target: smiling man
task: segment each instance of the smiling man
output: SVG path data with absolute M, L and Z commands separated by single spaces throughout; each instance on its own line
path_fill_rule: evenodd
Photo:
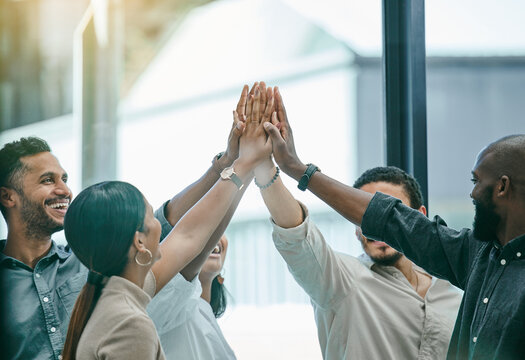
M 67 174 L 44 140 L 34 137 L 28 137 L 6 144 L 0 151 L 0 209 L 6 221 L 8 230 L 7 239 L 0 240 L 0 290 L 2 329 L 2 355 L 9 359 L 60 359 L 71 313 L 77 297 L 87 278 L 87 270 L 67 246 L 57 245 L 52 239 L 52 235 L 62 229 L 65 214 L 73 195 L 67 185 Z M 229 134 L 227 149 L 222 156 L 215 156 L 210 167 L 203 176 L 164 204 L 155 214 L 162 226 L 161 239 L 165 237 L 182 216 L 198 202 L 219 179 L 221 171 L 232 164 L 238 156 L 239 142 L 242 128 L 235 119 Z M 184 271 L 195 276 L 225 230 L 244 192 L 240 191 L 201 253 L 186 266 Z M 243 90 L 237 113 L 244 114 L 242 107 L 248 94 L 247 88 Z

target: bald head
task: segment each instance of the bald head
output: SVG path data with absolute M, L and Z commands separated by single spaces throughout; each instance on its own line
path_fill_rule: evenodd
M 477 162 L 479 164 L 483 161 L 486 171 L 495 177 L 508 176 L 516 190 L 521 193 L 525 193 L 525 135 L 520 134 L 518 135 L 512 135 L 504 137 L 490 144 L 479 154 Z

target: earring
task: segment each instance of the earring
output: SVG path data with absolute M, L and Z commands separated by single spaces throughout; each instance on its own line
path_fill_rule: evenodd
M 218 283 L 222 285 L 224 282 L 224 277 L 223 277 L 219 274 L 218 276 L 217 274 L 217 279 Z
M 139 251 L 138 250 L 135 256 L 135 261 L 138 265 L 143 266 L 147 266 L 151 264 L 153 258 L 152 254 L 150 250 L 146 249 L 145 252 L 146 253 L 149 255 L 149 259 L 146 263 L 142 263 L 138 260 L 137 255 L 143 253 Z

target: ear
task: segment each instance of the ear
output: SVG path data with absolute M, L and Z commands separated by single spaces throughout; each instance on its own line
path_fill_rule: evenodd
M 4 187 L 0 187 L 0 203 L 6 208 L 13 208 L 16 206 L 17 194 L 15 190 L 10 188 Z
M 427 210 L 425 206 L 424 205 L 420 205 L 422 206 L 417 210 L 420 212 L 426 216 L 427 216 Z
M 137 251 L 142 251 L 146 248 L 144 243 L 143 236 L 144 236 L 142 232 L 136 231 L 134 237 L 131 249 L 132 248 L 134 247 Z
M 362 242 L 364 237 L 362 233 L 362 231 L 360 227 L 359 226 L 355 226 L 355 234 L 358 241 Z
M 496 196 L 499 197 L 503 197 L 507 195 L 509 193 L 510 189 L 510 179 L 508 176 L 504 175 L 502 176 L 501 176 L 496 185 Z

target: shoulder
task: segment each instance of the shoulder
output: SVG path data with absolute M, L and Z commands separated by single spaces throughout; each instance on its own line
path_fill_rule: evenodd
M 139 359 L 145 359 L 156 358 L 156 354 L 161 353 L 160 342 L 154 324 L 147 315 L 140 313 L 136 313 L 128 316 L 115 323 L 115 325 L 100 343 L 97 353 L 102 358 L 108 357 L 112 358 L 118 353 L 118 358 L 125 359 L 134 358 Z

